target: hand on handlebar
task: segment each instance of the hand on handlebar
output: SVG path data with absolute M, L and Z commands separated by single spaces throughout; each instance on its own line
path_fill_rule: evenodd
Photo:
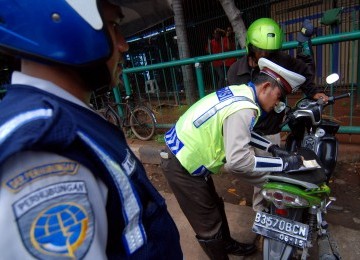
M 329 100 L 329 98 L 326 94 L 322 93 L 316 93 L 312 98 L 315 100 L 323 99 L 321 100 L 326 104 Z
M 318 93 L 313 97 L 314 99 L 316 95 L 318 95 L 320 97 L 317 102 L 318 102 L 318 104 L 320 104 L 324 106 L 326 106 L 330 104 L 334 104 L 336 102 L 334 101 L 339 99 L 346 98 L 347 98 L 351 96 L 351 94 L 349 93 L 342 94 L 337 96 L 329 96 L 331 97 L 324 95 L 328 98 L 327 99 L 323 98 L 321 98 L 322 96 L 317 94 L 319 94 L 324 94 L 322 93 Z M 319 103 L 319 99 L 320 100 L 324 101 L 322 102 L 324 103 Z M 325 101 L 326 99 L 326 103 Z

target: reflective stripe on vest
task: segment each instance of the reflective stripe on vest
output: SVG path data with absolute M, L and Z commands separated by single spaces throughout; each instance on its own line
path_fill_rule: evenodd
M 242 109 L 253 109 L 257 111 L 257 118 L 261 112 L 259 108 L 253 100 L 254 94 L 252 89 L 245 85 L 234 85 L 219 90 L 204 97 L 189 108 L 184 115 L 180 117 L 175 126 L 175 129 L 171 129 L 166 135 L 165 140 L 168 146 L 182 165 L 190 174 L 197 175 L 204 175 L 209 171 L 217 174 L 224 163 L 225 155 L 222 131 L 224 120 L 231 115 Z
M 165 135 L 165 141 L 170 150 L 172 151 L 175 156 L 181 149 L 184 145 L 180 140 L 177 135 L 176 130 L 174 125 Z
M 227 99 L 223 101 L 222 101 L 211 108 L 198 118 L 194 121 L 194 126 L 198 128 L 199 127 L 223 108 L 230 105 L 235 102 L 242 101 L 247 101 L 253 103 L 255 102 L 249 98 L 242 96 L 234 96 L 232 97 Z
M 165 141 L 167 145 L 173 154 L 176 155 L 184 146 L 184 145 L 177 136 L 175 127 L 174 125 L 165 135 Z M 195 176 L 206 176 L 210 174 L 210 172 L 204 165 L 201 166 L 193 172 L 191 174 Z
M 142 209 L 137 195 L 132 186 L 130 182 L 129 177 L 123 170 L 118 163 L 111 158 L 92 140 L 82 132 L 78 132 L 78 134 L 93 150 L 96 153 L 111 175 L 116 185 L 117 191 L 119 193 L 123 207 L 122 213 L 124 218 L 125 224 L 123 235 L 122 233 L 124 243 L 126 248 L 130 254 L 138 249 L 146 243 L 146 235 L 144 227 L 142 223 L 141 216 L 140 218 Z
M 35 109 L 37 110 L 28 111 L 20 114 L 11 119 L 4 124 L 0 127 L 0 144 L 4 142 L 7 137 L 11 135 L 14 131 L 27 123 L 40 119 L 48 118 L 52 116 L 54 114 L 53 113 L 52 109 Z

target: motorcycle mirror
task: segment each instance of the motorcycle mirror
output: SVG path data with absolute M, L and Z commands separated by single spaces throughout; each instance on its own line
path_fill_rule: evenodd
M 280 101 L 274 108 L 274 110 L 276 113 L 280 113 L 286 108 L 286 104 L 285 103 Z
M 331 75 L 327 76 L 326 81 L 327 84 L 331 84 L 337 81 L 338 79 L 339 81 L 339 75 L 336 73 L 332 73 L 334 74 L 329 74 Z

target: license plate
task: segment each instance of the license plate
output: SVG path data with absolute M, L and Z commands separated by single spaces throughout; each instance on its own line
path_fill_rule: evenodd
M 284 243 L 302 248 L 306 247 L 309 230 L 309 226 L 305 224 L 299 222 L 273 215 L 262 212 L 257 212 L 255 218 L 254 223 L 252 229 L 254 232 L 266 237 L 284 242 Z

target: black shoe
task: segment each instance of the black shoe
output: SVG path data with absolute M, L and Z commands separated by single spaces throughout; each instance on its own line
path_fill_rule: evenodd
M 256 246 L 253 244 L 247 244 L 241 243 L 231 238 L 227 241 L 225 247 L 227 254 L 236 255 L 242 256 L 251 254 L 255 252 L 256 250 Z

